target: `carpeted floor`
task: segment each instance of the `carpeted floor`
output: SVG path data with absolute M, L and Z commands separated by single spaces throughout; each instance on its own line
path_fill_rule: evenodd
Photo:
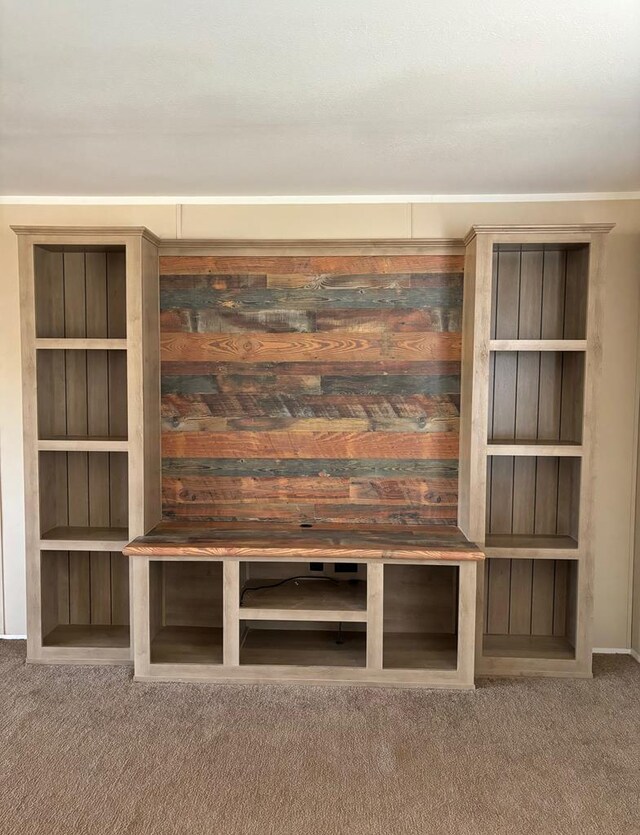
M 4 835 L 139 835 L 439 835 L 535 835 L 640 834 L 640 665 L 627 656 L 600 656 L 595 661 L 595 680 L 490 680 L 471 693 L 277 686 L 222 686 L 133 683 L 127 668 L 25 666 L 23 642 L 0 642 L 0 832 Z

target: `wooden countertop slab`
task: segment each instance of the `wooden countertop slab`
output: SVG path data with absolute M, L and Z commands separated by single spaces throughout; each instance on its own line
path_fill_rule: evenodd
M 261 523 L 252 527 L 244 523 L 204 523 L 192 526 L 163 523 L 144 536 L 136 539 L 126 546 L 122 553 L 128 556 L 196 556 L 262 558 L 299 558 L 303 561 L 344 559 L 453 560 L 482 560 L 485 556 L 478 546 L 468 541 L 457 527 L 445 526 L 414 526 L 401 528 L 388 525 L 370 526 L 332 526 L 325 524 L 315 524 L 310 528 L 280 524 Z

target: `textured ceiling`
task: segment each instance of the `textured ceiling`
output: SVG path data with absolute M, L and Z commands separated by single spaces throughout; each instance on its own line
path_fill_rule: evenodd
M 0 0 L 0 194 L 20 195 L 193 195 L 454 194 L 624 191 L 640 189 L 640 3 L 636 0 L 542 0 L 528 3 L 511 0 L 176 0 Z

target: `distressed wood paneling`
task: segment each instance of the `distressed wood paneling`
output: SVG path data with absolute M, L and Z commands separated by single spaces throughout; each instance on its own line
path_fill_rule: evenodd
M 163 507 L 165 519 L 185 520 L 316 522 L 401 525 L 456 524 L 462 281 L 462 257 L 446 255 L 417 256 L 253 257 L 165 256 L 160 259 L 163 452 Z

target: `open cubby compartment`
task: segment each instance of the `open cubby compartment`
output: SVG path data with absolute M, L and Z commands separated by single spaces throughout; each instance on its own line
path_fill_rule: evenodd
M 491 339 L 586 339 L 586 330 L 588 283 L 589 246 L 585 244 L 573 245 L 532 245 L 496 244 L 494 248 L 493 265 Z
M 44 646 L 90 648 L 129 647 L 129 561 L 119 552 L 51 551 L 40 553 L 42 642 Z
M 581 444 L 582 436 L 585 356 L 583 352 L 508 352 L 491 352 L 490 359 L 488 438 L 490 443 L 512 442 Z
M 40 440 L 56 439 L 99 439 L 126 440 L 128 432 L 127 393 L 127 352 L 119 350 L 37 350 L 38 431 Z
M 124 247 L 51 247 L 37 246 L 34 250 L 36 331 L 37 338 L 126 338 L 126 276 Z
M 426 669 L 455 670 L 457 666 L 459 568 L 454 565 L 384 565 L 384 576 L 383 666 L 387 668 L 404 669 Z
M 150 565 L 150 619 L 151 663 L 223 664 L 223 567 L 220 561 L 192 561 L 180 559 L 173 561 L 151 560 Z
M 241 562 L 240 605 L 240 615 L 245 610 L 261 610 L 267 612 L 279 610 L 317 611 L 319 619 L 328 612 L 343 613 L 345 619 L 365 621 L 367 606 L 366 583 L 366 564 L 303 563 L 295 562 L 263 562 Z
M 115 540 L 128 540 L 128 457 L 126 453 L 116 452 L 75 452 L 48 451 L 39 453 L 39 476 L 40 526 L 42 539 Z
M 484 625 L 483 655 L 495 657 L 548 658 L 575 659 L 578 574 L 580 567 L 577 560 L 489 558 L 485 563 Z
M 303 667 L 366 667 L 366 625 L 362 623 L 321 622 L 317 621 L 260 621 L 242 620 L 241 625 L 240 652 L 240 665 L 298 666 Z
M 485 544 L 489 547 L 512 548 L 565 548 L 574 549 L 578 547 L 581 461 L 579 457 L 491 456 L 487 462 L 487 488 Z

